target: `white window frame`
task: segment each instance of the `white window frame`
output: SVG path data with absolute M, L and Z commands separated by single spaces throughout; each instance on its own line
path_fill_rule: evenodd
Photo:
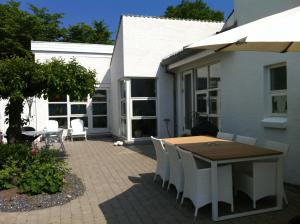
M 218 64 L 220 63 L 218 62 L 216 63 L 212 63 L 204 66 L 198 67 L 196 68 L 194 85 L 195 91 L 195 104 L 194 102 L 195 108 L 195 110 L 198 114 L 197 109 L 197 95 L 201 95 L 205 94 L 206 96 L 206 113 L 199 113 L 200 116 L 204 116 L 208 118 L 208 120 L 211 118 L 217 118 L 218 120 L 218 126 L 219 130 L 221 127 L 220 114 L 221 108 L 221 104 L 220 95 L 221 89 L 219 88 L 210 88 L 210 84 L 211 66 Z M 201 90 L 197 90 L 197 87 L 198 69 L 202 69 L 203 68 L 207 68 L 207 89 Z M 211 92 L 215 92 L 216 90 L 218 94 L 217 99 L 217 113 L 215 114 L 210 113 L 210 102 Z M 219 74 L 220 78 L 220 83 L 221 81 L 221 74 Z
M 269 113 L 271 116 L 278 117 L 286 117 L 288 112 L 288 107 L 287 109 L 287 113 L 273 113 L 273 106 L 272 101 L 274 96 L 286 96 L 288 99 L 287 89 L 283 90 L 271 90 L 271 69 L 277 68 L 280 67 L 286 67 L 287 69 L 287 64 L 285 63 L 281 63 L 277 64 L 271 65 L 267 67 L 268 81 L 268 86 L 267 84 L 268 92 L 268 97 Z M 286 75 L 287 77 L 287 74 Z

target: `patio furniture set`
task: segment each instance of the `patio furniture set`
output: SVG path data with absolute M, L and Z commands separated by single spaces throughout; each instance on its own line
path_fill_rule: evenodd
M 43 131 L 36 131 L 34 128 L 30 127 L 24 127 L 22 130 L 22 135 L 24 135 L 28 141 L 29 141 L 33 143 L 38 137 L 43 136 L 45 139 L 45 144 L 46 148 L 48 148 L 54 143 L 59 143 L 60 145 L 60 149 L 65 150 L 65 148 L 63 142 L 63 133 L 64 129 L 60 128 L 58 122 L 55 120 L 49 120 L 46 127 L 45 127 Z M 75 119 L 71 121 L 71 126 L 72 128 L 68 130 L 68 135 L 72 142 L 74 138 L 83 137 L 86 141 L 87 137 L 87 128 L 84 127 L 84 122 L 80 119 Z
M 168 181 L 168 191 L 171 185 L 174 185 L 177 191 L 177 201 L 182 192 L 181 203 L 182 205 L 185 198 L 190 199 L 195 207 L 194 217 L 196 218 L 198 213 L 199 208 L 211 203 L 212 205 L 212 219 L 216 221 L 273 211 L 281 210 L 283 207 L 283 200 L 288 203 L 283 184 L 283 176 L 282 171 L 283 159 L 288 150 L 289 146 L 279 142 L 267 141 L 264 148 L 256 146 L 256 138 L 237 135 L 234 139 L 234 134 L 219 132 L 217 138 L 213 137 L 203 136 L 183 137 L 163 139 L 151 138 L 155 148 L 157 160 L 157 168 L 154 178 L 154 182 L 159 175 L 162 180 L 162 188 Z M 252 199 L 253 203 L 253 209 L 251 210 L 234 212 L 234 197 L 238 191 L 242 192 Z M 276 196 L 276 205 L 272 207 L 262 208 L 257 209 L 256 201 L 269 196 Z M 230 205 L 231 214 L 220 215 L 219 208 L 219 202 L 224 202 Z

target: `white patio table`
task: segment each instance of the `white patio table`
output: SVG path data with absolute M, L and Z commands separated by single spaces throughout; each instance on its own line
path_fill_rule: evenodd
M 197 136 L 191 137 L 174 138 L 162 139 L 166 142 L 176 145 L 182 149 L 192 152 L 195 157 L 210 163 L 211 167 L 212 205 L 212 218 L 214 221 L 218 221 L 251 215 L 274 211 L 280 210 L 283 208 L 282 195 L 282 160 L 283 156 L 281 152 L 276 151 L 254 146 L 247 145 L 235 142 L 204 136 Z M 218 165 L 249 161 L 265 160 L 268 159 L 275 159 L 277 162 L 276 177 L 277 175 L 276 204 L 274 207 L 262 209 L 246 211 L 245 212 L 235 213 L 227 215 L 219 216 L 218 199 Z

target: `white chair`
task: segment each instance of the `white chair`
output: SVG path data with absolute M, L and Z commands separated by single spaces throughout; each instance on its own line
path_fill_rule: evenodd
M 217 137 L 218 138 L 220 139 L 232 141 L 234 138 L 234 134 L 222 132 L 218 132 Z
M 265 160 L 261 161 L 253 162 L 252 167 L 250 171 L 245 172 L 245 170 L 241 170 L 237 175 L 235 179 L 235 189 L 246 193 L 253 201 L 253 208 L 256 208 L 256 201 L 265 197 L 269 196 L 276 195 L 276 161 L 272 160 Z M 283 143 L 271 141 L 267 141 L 265 146 L 267 148 L 283 152 L 284 157 L 288 151 L 289 145 Z M 283 198 L 286 204 L 289 204 L 284 189 L 283 181 L 282 184 Z
M 65 149 L 63 142 L 63 129 L 60 129 L 59 126 L 58 121 L 54 120 L 50 120 L 47 122 L 47 126 L 44 128 L 45 136 L 44 134 L 45 140 L 46 148 L 49 148 L 50 145 L 56 142 L 61 144 L 60 145 L 62 150 L 66 150 Z
M 87 129 L 88 128 L 84 127 L 84 123 L 83 120 L 79 119 L 75 119 L 71 121 L 71 129 L 69 129 L 69 135 L 72 141 L 73 141 L 74 138 L 78 138 L 82 137 L 86 139 L 84 140 L 87 140 Z
M 163 182 L 162 185 L 163 188 L 165 184 L 169 179 L 169 160 L 168 155 L 163 145 L 162 140 L 155 138 L 151 136 L 151 139 L 155 149 L 156 154 L 156 158 L 157 162 L 156 171 L 154 176 L 154 180 L 155 182 L 158 175 L 161 177 L 161 178 Z
M 180 158 L 178 153 L 177 148 L 175 145 L 165 143 L 165 149 L 168 154 L 169 160 L 170 170 L 170 174 L 168 186 L 168 191 L 170 187 L 170 185 L 174 185 L 177 191 L 177 195 L 176 200 L 178 200 L 180 193 L 183 192 L 183 178 L 184 180 L 183 171 L 182 162 Z
M 235 141 L 243 144 L 251 145 L 255 145 L 257 140 L 256 138 L 244 136 L 238 135 L 237 134 L 236 139 Z
M 195 207 L 195 211 L 194 215 L 196 219 L 198 213 L 198 209 L 212 202 L 211 195 L 211 168 L 198 169 L 194 158 L 192 153 L 190 152 L 179 149 L 179 151 L 182 161 L 184 173 L 184 188 L 181 203 L 182 204 L 185 198 L 189 198 L 193 203 Z M 234 207 L 233 204 L 232 176 L 232 169 L 231 165 L 218 166 L 218 189 L 219 201 L 225 202 L 231 204 L 231 211 L 233 212 Z

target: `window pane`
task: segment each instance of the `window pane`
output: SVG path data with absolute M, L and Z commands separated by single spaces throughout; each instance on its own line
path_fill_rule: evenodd
M 49 102 L 67 102 L 67 96 L 65 95 L 66 96 L 62 96 L 55 94 L 49 94 L 48 99 Z
M 49 116 L 58 116 L 67 115 L 67 104 L 49 104 Z
M 126 119 L 121 119 L 121 136 L 126 137 L 127 137 L 127 127 L 126 122 L 127 124 Z
M 203 90 L 207 89 L 208 73 L 208 67 L 205 67 L 197 69 L 196 87 L 196 90 Z
M 126 104 L 125 100 L 123 101 L 121 101 L 121 114 L 122 116 L 126 116 Z
M 191 85 L 191 74 L 187 75 L 184 75 L 184 97 L 185 103 L 184 107 L 185 113 L 185 129 L 191 129 L 192 127 L 192 104 Z
M 155 79 L 132 79 L 131 82 L 131 96 L 134 97 L 156 97 L 156 90 Z
M 219 126 L 218 122 L 218 118 L 216 117 L 209 117 L 209 122 L 213 124 L 217 127 Z
M 132 134 L 134 138 L 146 137 L 155 136 L 157 135 L 157 124 L 156 119 L 144 119 L 142 120 L 132 120 Z
M 121 96 L 122 100 L 124 98 L 126 98 L 126 82 L 124 81 L 120 81 L 120 86 Z
M 274 113 L 278 113 L 283 114 L 287 113 L 287 96 L 285 95 L 281 96 L 273 96 L 272 99 L 272 112 Z
M 67 118 L 49 118 L 49 120 L 54 120 L 58 121 L 59 127 L 60 128 L 62 128 L 67 129 L 68 127 L 67 122 Z
M 154 100 L 149 100 L 145 101 L 133 101 L 133 116 L 156 116 L 156 101 Z
M 207 98 L 206 94 L 197 94 L 196 98 L 197 100 L 197 112 L 202 113 L 207 113 Z
M 87 102 L 87 97 L 84 97 L 80 99 L 75 98 L 71 96 L 70 97 L 70 101 L 73 102 Z
M 107 91 L 105 90 L 96 90 L 96 91 L 92 98 L 93 102 L 106 102 L 107 100 Z
M 283 90 L 287 89 L 287 73 L 286 66 L 281 66 L 283 67 L 272 68 L 270 69 L 271 79 L 271 90 Z
M 210 109 L 209 113 L 212 114 L 218 114 L 218 91 L 210 91 L 209 94 L 210 94 L 209 103 L 209 109 Z
M 210 70 L 209 81 L 209 88 L 211 89 L 215 88 L 219 88 L 220 76 L 220 64 L 209 65 Z
M 103 117 L 93 117 L 93 128 L 107 128 L 107 117 L 105 116 Z
M 88 117 L 73 117 L 72 116 L 71 121 L 75 119 L 78 119 L 83 120 L 84 124 L 84 127 L 88 127 Z
M 71 105 L 71 114 L 85 114 L 87 113 L 86 106 L 87 105 Z
M 92 106 L 93 115 L 107 115 L 107 104 L 105 103 L 93 103 Z

